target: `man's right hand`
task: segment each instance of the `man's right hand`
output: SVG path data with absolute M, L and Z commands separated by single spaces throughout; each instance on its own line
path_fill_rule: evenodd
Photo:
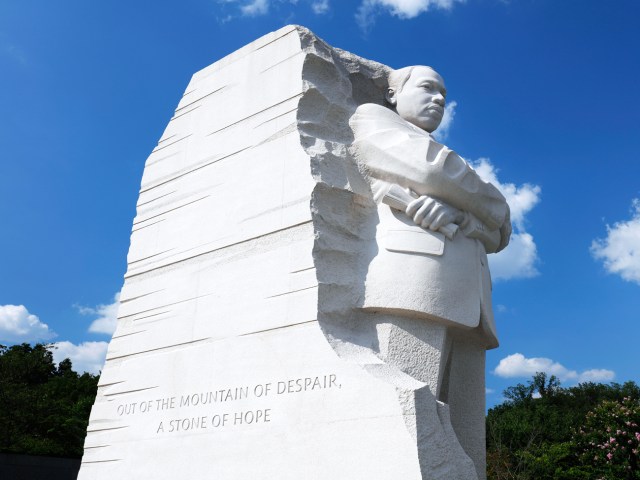
M 451 223 L 460 224 L 464 220 L 464 216 L 463 212 L 455 208 L 445 204 L 431 197 L 423 195 L 410 202 L 406 208 L 405 212 L 415 223 L 423 228 L 434 231 L 438 231 L 442 227 Z

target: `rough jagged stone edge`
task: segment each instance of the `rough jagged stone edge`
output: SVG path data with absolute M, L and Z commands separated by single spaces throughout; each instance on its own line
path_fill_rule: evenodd
M 329 342 L 340 355 L 350 355 L 344 348 L 359 340 L 352 335 L 356 313 L 354 306 L 361 302 L 367 266 L 375 253 L 375 207 L 365 173 L 360 171 L 347 152 L 353 138 L 348 121 L 359 104 L 369 102 L 382 104 L 388 69 L 385 65 L 358 57 L 350 53 L 331 47 L 305 28 L 297 27 L 305 57 L 302 75 L 304 93 L 298 105 L 297 121 L 302 145 L 310 158 L 311 171 L 316 184 L 311 200 L 311 210 L 315 233 L 314 258 L 319 286 L 318 301 L 318 320 Z
M 450 443 L 443 444 L 436 433 L 444 427 L 448 437 L 456 438 L 448 420 L 447 406 L 436 403 L 427 386 L 375 360 L 375 353 L 378 348 L 374 321 L 367 321 L 367 315 L 357 308 L 362 302 L 367 269 L 378 248 L 376 242 L 377 208 L 373 202 L 366 172 L 360 170 L 347 151 L 353 139 L 348 120 L 361 103 L 374 103 L 383 105 L 389 67 L 330 46 L 304 27 L 296 26 L 305 56 L 302 73 L 303 93 L 298 105 L 297 121 L 301 144 L 309 156 L 312 175 L 316 182 L 310 205 L 315 236 L 313 254 L 318 284 L 318 322 L 328 342 L 341 358 L 357 363 L 373 375 L 395 385 L 407 428 L 416 441 L 418 458 L 423 476 L 434 479 L 477 478 L 472 462 L 459 445 L 452 451 Z

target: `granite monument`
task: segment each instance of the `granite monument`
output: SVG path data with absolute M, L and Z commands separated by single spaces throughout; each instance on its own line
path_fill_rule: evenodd
M 195 74 L 144 169 L 119 311 L 119 324 L 111 342 L 91 416 L 79 478 L 83 480 L 205 478 L 230 479 L 484 479 L 484 353 L 498 344 L 491 312 L 490 281 L 486 255 L 506 246 L 510 229 L 507 203 L 494 187 L 482 181 L 463 159 L 429 135 L 441 121 L 446 92 L 443 79 L 432 68 L 420 66 L 397 70 L 331 47 L 303 27 L 288 26 L 261 38 Z

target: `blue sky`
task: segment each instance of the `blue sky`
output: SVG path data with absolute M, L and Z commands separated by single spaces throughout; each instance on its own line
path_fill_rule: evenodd
M 640 382 L 640 154 L 640 2 L 633 0 L 215 0 L 156 1 L 152 2 L 67 0 L 60 2 L 21 0 L 0 3 L 0 222 L 0 344 L 45 340 L 59 343 L 58 356 L 69 355 L 78 368 L 98 371 L 114 323 L 114 297 L 122 286 L 131 227 L 144 161 L 157 142 L 193 73 L 265 34 L 290 23 L 303 24 L 332 45 L 397 68 L 415 64 L 430 64 L 444 76 L 449 94 L 448 125 L 439 134 L 449 146 L 475 164 L 482 174 L 498 182 L 510 201 L 517 221 L 513 246 L 493 260 L 494 302 L 502 346 L 487 355 L 487 403 L 496 404 L 506 386 L 525 381 L 539 369 L 558 375 L 566 386 L 588 379 Z

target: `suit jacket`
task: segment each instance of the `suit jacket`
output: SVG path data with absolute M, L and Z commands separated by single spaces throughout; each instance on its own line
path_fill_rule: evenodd
M 497 251 L 506 245 L 510 232 L 509 209 L 505 199 L 494 186 L 483 181 L 464 159 L 445 146 L 437 142 L 426 132 L 405 121 L 394 112 L 380 105 L 364 104 L 359 107 L 349 121 L 355 137 L 350 151 L 372 180 L 381 180 L 409 188 L 420 195 L 428 195 L 465 212 L 468 221 L 451 241 L 440 233 L 422 229 L 403 213 L 390 209 L 386 204 L 378 207 L 380 221 L 377 233 L 378 253 L 369 266 L 362 308 L 407 316 L 420 317 L 452 325 L 471 328 L 481 326 L 488 349 L 498 345 L 491 304 L 491 282 L 486 253 Z

